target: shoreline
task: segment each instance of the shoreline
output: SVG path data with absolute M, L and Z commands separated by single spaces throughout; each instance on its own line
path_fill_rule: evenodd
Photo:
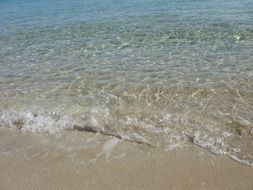
M 234 161 L 224 156 L 214 155 L 196 146 L 179 147 L 167 152 L 161 150 L 149 148 L 143 145 L 136 144 L 118 140 L 114 138 L 91 134 L 87 133 L 83 134 L 83 144 L 79 147 L 73 143 L 69 143 L 69 139 L 65 137 L 51 138 L 51 136 L 35 135 L 28 133 L 25 134 L 1 128 L 0 133 L 0 139 L 1 143 L 0 150 L 0 187 L 5 190 L 26 189 L 54 189 L 58 190 L 73 189 L 162 189 L 180 189 L 195 190 L 199 189 L 203 190 L 208 189 L 222 190 L 227 189 L 238 189 L 251 190 L 253 186 L 253 168 Z M 71 139 L 79 133 L 75 133 Z M 93 146 L 85 146 L 89 144 Z

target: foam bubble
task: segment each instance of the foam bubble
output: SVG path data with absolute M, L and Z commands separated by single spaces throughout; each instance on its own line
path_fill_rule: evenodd
M 224 139 L 222 137 L 216 136 L 211 136 L 207 133 L 204 133 L 200 131 L 196 131 L 193 137 L 193 143 L 200 146 L 201 147 L 206 148 L 216 154 L 222 154 L 226 153 L 226 151 L 228 147 L 224 142 Z
M 47 114 L 44 113 L 42 114 L 33 113 L 29 111 L 25 111 L 23 112 L 18 112 L 4 113 L 1 118 L 1 122 L 4 126 L 9 127 L 15 127 L 23 131 L 27 131 L 43 133 L 56 133 L 63 129 L 67 129 L 72 127 L 73 126 L 75 122 L 70 118 L 65 116 L 62 117 L 54 113 L 54 112 Z

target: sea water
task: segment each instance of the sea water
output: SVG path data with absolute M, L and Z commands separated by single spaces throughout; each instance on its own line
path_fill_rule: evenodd
M 77 130 L 81 132 L 96 132 L 116 138 L 166 149 L 185 143 L 193 143 L 217 154 L 225 154 L 238 161 L 251 165 L 253 164 L 253 0 L 84 0 L 0 0 L 0 127 L 14 127 L 20 130 L 41 133 L 57 134 L 67 130 Z

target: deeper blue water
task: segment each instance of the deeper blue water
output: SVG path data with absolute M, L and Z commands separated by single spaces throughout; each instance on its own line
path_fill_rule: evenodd
M 23 131 L 58 133 L 66 129 L 93 131 L 127 140 L 164 148 L 177 144 L 192 143 L 218 154 L 226 154 L 236 160 L 252 165 L 253 161 L 253 6 L 252 0 L 123 0 L 21 0 L 0 0 L 0 125 L 4 127 L 16 127 Z

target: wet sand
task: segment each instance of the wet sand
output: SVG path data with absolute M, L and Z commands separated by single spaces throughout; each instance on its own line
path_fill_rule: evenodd
M 192 145 L 176 148 L 167 152 L 162 150 L 119 140 L 115 138 L 102 136 L 98 134 L 74 132 L 66 135 L 58 136 L 35 135 L 30 133 L 24 134 L 14 130 L 0 128 L 0 190 L 48 190 L 52 189 L 59 190 L 108 189 L 112 190 L 123 189 L 161 189 L 198 190 L 233 190 L 253 190 L 253 167 L 247 166 L 236 162 L 224 156 L 220 156 L 214 155 L 198 147 Z M 79 138 L 79 145 L 76 140 Z

